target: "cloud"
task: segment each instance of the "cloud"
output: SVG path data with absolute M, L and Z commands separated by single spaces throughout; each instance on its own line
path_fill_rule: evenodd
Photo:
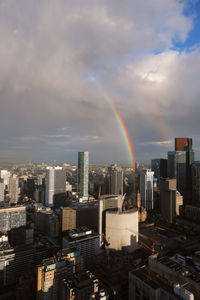
M 139 145 L 144 146 L 148 146 L 150 145 L 155 146 L 168 147 L 173 145 L 173 140 L 168 140 L 164 141 L 153 141 L 143 142 L 139 143 Z
M 112 160 L 128 162 L 125 147 L 114 116 L 100 87 L 103 86 L 119 110 L 126 124 L 133 142 L 137 145 L 135 151 L 141 161 L 144 152 L 140 146 L 143 141 L 150 140 L 155 141 L 171 139 L 173 134 L 193 133 L 194 125 L 199 122 L 197 115 L 199 87 L 198 80 L 199 73 L 198 64 L 200 59 L 198 46 L 188 54 L 170 50 L 174 40 L 185 41 L 192 26 L 193 18 L 183 15 L 184 3 L 173 0 L 132 1 L 107 0 L 71 0 L 17 1 L 7 0 L 0 3 L 0 34 L 1 38 L 0 53 L 0 88 L 1 98 L 0 121 L 0 149 L 12 151 L 13 157 L 28 147 L 29 151 L 23 157 L 31 156 L 34 160 L 54 159 L 62 161 L 77 159 L 75 152 L 83 148 L 92 152 L 93 160 L 99 162 Z M 184 126 L 185 119 L 189 119 L 192 115 L 195 124 Z M 92 76 L 95 80 L 88 80 L 88 75 Z

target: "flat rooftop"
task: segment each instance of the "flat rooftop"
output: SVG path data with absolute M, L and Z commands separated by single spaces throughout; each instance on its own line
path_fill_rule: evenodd
M 177 299 L 184 299 L 176 294 L 174 292 L 173 288 L 175 283 L 177 283 L 178 282 L 171 283 L 164 278 L 158 275 L 158 274 L 151 270 L 150 270 L 146 265 L 142 267 L 132 271 L 130 273 L 136 276 L 148 285 L 155 289 L 155 290 L 161 288 L 166 291 L 175 296 L 176 296 Z M 180 285 L 184 284 L 184 288 L 195 295 L 195 293 L 192 288 L 190 284 L 187 284 L 179 282 Z
M 166 266 L 174 271 L 179 273 L 181 275 L 190 279 L 196 283 L 200 284 L 200 273 L 196 271 L 192 271 L 186 266 L 184 266 L 180 263 L 176 262 L 171 259 L 167 257 L 163 257 L 156 260 L 158 261 L 158 262 Z

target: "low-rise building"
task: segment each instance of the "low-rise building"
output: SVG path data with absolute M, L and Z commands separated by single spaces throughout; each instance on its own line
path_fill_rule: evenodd
M 83 266 L 82 258 L 80 255 L 80 251 L 74 248 L 70 249 L 64 249 L 60 251 L 53 257 L 43 260 L 42 264 L 38 267 L 37 272 L 37 300 L 41 300 L 46 299 L 52 300 L 61 299 L 62 280 L 67 277 L 73 274 L 82 270 Z
M 83 272 L 76 274 L 74 274 L 63 281 L 63 294 L 61 299 L 63 300 L 67 299 L 71 300 L 75 299 L 79 300 L 83 299 L 85 300 L 89 300 L 93 298 L 95 299 L 95 295 L 97 295 L 99 288 L 99 282 L 97 278 L 89 271 L 83 271 Z

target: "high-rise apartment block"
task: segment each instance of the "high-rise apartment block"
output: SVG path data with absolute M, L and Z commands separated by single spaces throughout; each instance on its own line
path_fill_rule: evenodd
M 151 162 L 151 169 L 154 173 L 154 177 L 159 179 L 160 178 L 167 178 L 168 174 L 167 173 L 167 159 L 152 159 Z
M 62 295 L 62 280 L 76 272 L 80 272 L 83 268 L 83 263 L 82 258 L 79 251 L 74 248 L 69 249 L 64 249 L 58 252 L 57 255 L 51 258 L 43 260 L 42 265 L 39 266 L 37 270 L 37 300 L 54 300 L 61 299 Z M 68 297 L 64 299 L 69 299 Z
M 77 182 L 77 186 L 78 192 L 83 201 L 87 201 L 88 199 L 88 181 L 89 163 L 89 152 L 78 152 L 78 167 Z
M 141 207 L 145 208 L 147 211 L 152 209 L 154 208 L 153 197 L 153 184 L 154 172 L 153 172 L 149 170 L 142 170 L 139 175 L 140 179 L 140 187 L 141 203 Z
M 174 220 L 178 215 L 179 217 L 180 208 L 183 204 L 183 198 L 180 193 L 176 190 L 176 179 L 161 179 L 160 184 L 160 210 L 163 217 L 164 221 L 169 223 L 172 224 Z
M 108 193 L 114 195 L 123 195 L 123 171 L 121 167 L 119 167 L 115 164 L 113 165 L 111 165 L 108 169 L 107 181 L 108 187 Z
M 51 207 L 53 207 L 54 206 L 57 199 L 65 194 L 66 188 L 66 175 L 64 170 L 60 167 L 47 167 L 46 172 L 46 177 L 45 196 L 45 205 Z

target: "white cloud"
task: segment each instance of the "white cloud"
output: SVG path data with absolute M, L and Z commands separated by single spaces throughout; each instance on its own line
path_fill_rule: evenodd
M 16 1 L 1 1 L 0 10 L 0 34 L 1 38 L 0 51 L 0 90 L 1 94 L 0 131 L 1 147 L 18 147 L 17 138 L 22 143 L 21 147 L 33 147 L 36 158 L 41 159 L 42 155 L 54 158 L 55 147 L 61 150 L 64 156 L 64 147 L 74 149 L 89 147 L 94 153 L 95 159 L 109 157 L 113 158 L 113 152 L 116 152 L 116 159 L 125 161 L 126 151 L 114 117 L 106 101 L 105 96 L 98 87 L 100 83 L 109 93 L 126 122 L 131 136 L 139 142 L 147 139 L 147 131 L 153 141 L 160 140 L 162 129 L 156 128 L 155 121 L 163 119 L 169 129 L 174 131 L 177 125 L 175 119 L 192 114 L 195 110 L 199 92 L 198 76 L 199 48 L 189 54 L 170 51 L 174 38 L 184 42 L 192 25 L 192 19 L 183 15 L 184 4 L 174 0 L 153 0 L 149 2 L 145 0 L 109 0 L 72 0 Z M 86 74 L 94 74 L 97 83 L 86 81 Z M 154 50 L 160 50 L 162 54 L 154 55 Z M 190 104 L 184 102 L 190 98 Z M 170 114 L 170 120 L 166 119 Z

